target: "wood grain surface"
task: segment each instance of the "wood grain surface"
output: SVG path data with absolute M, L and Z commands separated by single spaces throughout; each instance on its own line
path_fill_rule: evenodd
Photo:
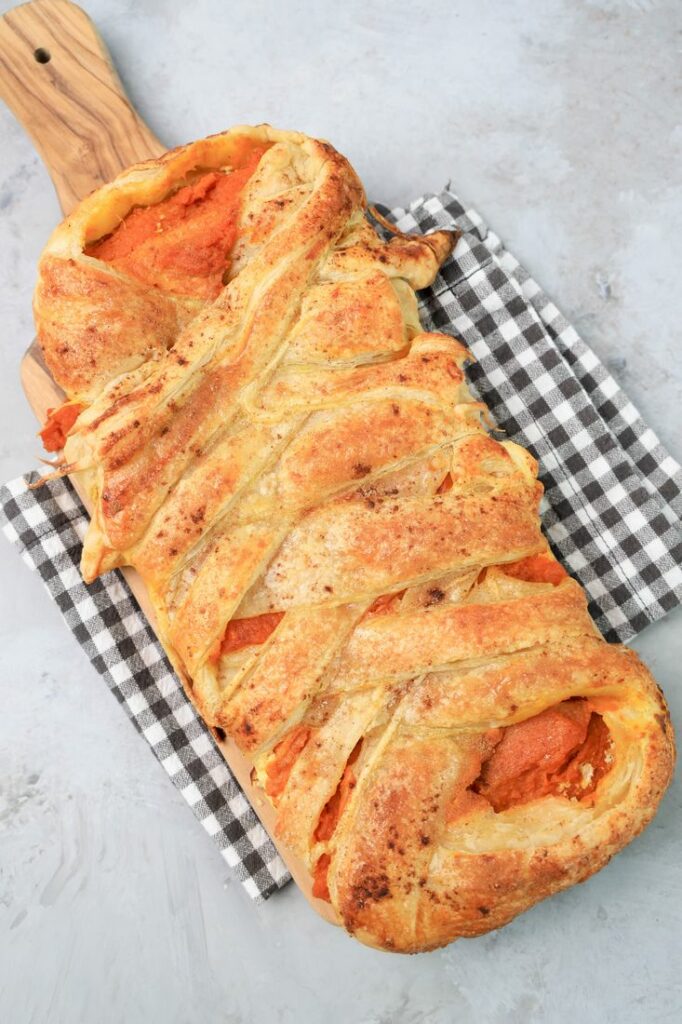
M 160 155 L 165 149 L 133 109 L 93 23 L 81 9 L 67 0 L 35 0 L 10 11 L 0 19 L 0 95 L 29 133 L 53 180 L 62 209 L 66 215 L 80 199 L 133 163 Z M 40 423 L 44 422 L 48 408 L 59 405 L 65 397 L 50 375 L 36 340 L 22 360 L 21 381 L 28 400 Z M 270 836 L 274 834 L 276 812 L 262 792 L 251 783 L 251 765 L 232 741 L 213 738 Z M 280 842 L 276 842 L 279 852 L 308 901 L 328 922 L 339 923 L 329 903 L 312 897 L 312 880 L 306 865 Z M 155 617 L 144 583 L 135 570 L 127 568 L 121 571 L 152 627 L 156 630 Z M 88 499 L 75 480 L 71 481 L 89 511 Z
M 92 22 L 80 8 L 66 0 L 34 0 L 9 11 L 0 20 L 0 94 L 30 135 L 49 171 L 65 215 L 90 191 L 108 181 L 130 164 L 160 155 L 165 149 L 131 107 L 108 54 Z

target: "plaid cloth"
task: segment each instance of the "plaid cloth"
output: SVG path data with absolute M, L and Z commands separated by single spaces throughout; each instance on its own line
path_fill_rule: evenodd
M 465 209 L 456 195 L 448 191 L 421 198 L 405 210 L 386 211 L 401 230 L 426 232 L 455 224 L 463 233 L 452 258 L 445 263 L 433 287 L 422 295 L 422 315 L 433 329 L 458 335 L 477 361 L 468 371 L 472 388 L 487 405 L 500 429 L 536 455 L 544 488 L 543 525 L 556 554 L 587 591 L 591 613 L 605 638 L 624 642 L 682 602 L 682 471 L 599 360 L 525 270 L 472 209 Z
M 489 406 L 501 431 L 535 452 L 545 487 L 544 523 L 551 542 L 568 569 L 585 586 L 597 624 L 610 640 L 626 640 L 682 601 L 682 472 L 607 372 L 532 279 L 472 210 L 466 210 L 452 192 L 418 199 L 408 210 L 383 211 L 407 231 L 458 226 L 464 234 L 431 289 L 421 294 L 422 312 L 428 326 L 461 336 L 477 361 L 469 370 L 472 386 Z M 68 480 L 53 481 L 32 492 L 26 486 L 38 474 L 29 474 L 0 489 L 5 535 L 20 548 L 25 562 L 38 572 L 74 634 L 194 812 L 254 899 L 264 899 L 290 879 L 287 870 L 188 699 L 122 576 L 115 571 L 85 587 L 78 569 L 81 545 L 88 519 Z
M 229 770 L 210 733 L 186 695 L 167 658 L 121 574 L 114 571 L 85 586 L 79 568 L 82 543 L 88 523 L 87 513 L 68 479 L 50 481 L 34 491 L 26 485 L 40 476 L 33 472 L 0 488 L 0 507 L 5 535 L 20 548 L 24 562 L 38 572 L 76 639 L 150 747 L 207 832 L 215 839 L 227 863 L 234 869 L 251 897 L 264 900 L 291 877 L 273 844 Z

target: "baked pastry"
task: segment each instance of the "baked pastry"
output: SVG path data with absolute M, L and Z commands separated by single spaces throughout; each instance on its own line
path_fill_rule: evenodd
M 583 592 L 554 559 L 539 529 L 537 463 L 520 446 L 489 436 L 485 408 L 468 393 L 463 369 L 468 353 L 454 338 L 421 330 L 414 290 L 430 285 L 456 239 L 448 232 L 382 239 L 369 221 L 362 186 L 347 161 L 324 142 L 266 127 L 233 129 L 136 166 L 88 197 L 53 234 L 42 256 L 34 309 L 45 360 L 68 398 L 44 429 L 47 447 L 65 449 L 59 471 L 77 475 L 93 506 L 81 564 L 86 581 L 116 566 L 135 565 L 153 598 L 160 637 L 191 697 L 212 729 L 232 737 L 253 763 L 255 777 L 277 809 L 277 837 L 309 865 L 316 895 L 331 902 L 341 923 L 362 941 L 388 950 L 421 951 L 500 926 L 535 902 L 594 873 L 649 822 L 669 781 L 674 754 L 668 713 L 660 691 L 633 651 L 605 644 L 589 617 Z

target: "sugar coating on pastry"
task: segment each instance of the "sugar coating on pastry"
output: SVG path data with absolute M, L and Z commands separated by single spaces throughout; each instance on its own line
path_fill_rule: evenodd
M 41 258 L 34 310 L 45 361 L 68 397 L 42 433 L 89 494 L 93 510 L 81 561 L 86 581 L 116 566 L 135 566 L 153 600 L 161 640 L 205 722 L 228 733 L 253 763 L 254 775 L 277 810 L 277 837 L 308 864 L 315 894 L 330 901 L 343 926 L 363 942 L 392 951 L 420 951 L 497 928 L 536 902 L 596 872 L 651 820 L 672 773 L 674 745 L 667 709 L 653 678 L 632 651 L 604 643 L 589 615 L 583 592 L 555 560 L 540 529 L 537 464 L 519 445 L 490 436 L 486 409 L 468 392 L 465 348 L 451 336 L 423 331 L 414 291 L 431 285 L 456 239 L 452 232 L 405 236 L 368 214 L 363 188 L 349 163 L 326 142 L 262 126 L 234 128 L 133 167 L 83 201 L 54 233 Z

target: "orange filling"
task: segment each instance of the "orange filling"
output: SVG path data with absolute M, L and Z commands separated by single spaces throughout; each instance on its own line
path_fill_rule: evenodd
M 270 797 L 276 798 L 284 791 L 295 762 L 309 740 L 311 731 L 309 727 L 303 725 L 299 725 L 289 732 L 275 747 L 273 752 L 274 756 L 267 765 L 265 790 Z
M 313 873 L 312 895 L 316 897 L 330 902 L 330 895 L 328 887 L 328 872 L 331 860 L 330 855 L 325 853 L 321 855 L 316 864 Z
M 335 792 L 325 805 L 320 816 L 314 835 L 315 841 L 326 841 L 330 839 L 346 806 L 357 781 L 353 767 L 359 756 L 363 742 L 361 738 L 355 746 L 350 755 L 340 781 Z M 312 892 L 314 896 L 329 901 L 330 897 L 327 880 L 331 859 L 329 854 L 325 853 L 318 859 L 313 872 L 313 883 Z
M 217 297 L 223 285 L 223 278 L 236 237 L 241 192 L 267 147 L 245 140 L 242 149 L 235 157 L 234 168 L 230 173 L 207 171 L 154 206 L 134 208 L 111 234 L 89 245 L 85 250 L 86 254 L 104 261 L 143 282 L 166 291 L 211 301 Z
M 252 645 L 259 645 L 265 642 L 277 627 L 284 616 L 284 612 L 274 612 L 248 618 L 232 620 L 229 622 L 217 655 L 227 654 Z
M 458 807 L 458 814 L 473 808 L 476 793 L 486 799 L 497 812 L 548 795 L 556 795 L 571 798 L 583 798 L 594 792 L 599 781 L 609 769 L 607 754 L 610 743 L 609 731 L 600 715 L 596 714 L 587 700 L 581 698 L 567 700 L 531 718 L 501 730 L 501 736 L 489 758 L 483 763 L 479 778 L 472 784 L 470 806 Z
M 379 596 L 369 607 L 365 614 L 367 616 L 387 613 L 393 610 L 395 606 L 407 591 L 403 590 L 399 592 Z
M 439 486 L 435 494 L 440 494 L 445 493 L 451 489 L 453 485 L 452 475 L 448 472 Z
M 544 553 L 527 557 L 516 562 L 504 566 L 503 570 L 505 574 L 528 582 L 547 583 L 558 585 L 568 574 L 561 564 L 548 554 Z
M 47 413 L 47 421 L 39 433 L 46 451 L 51 452 L 60 451 L 65 445 L 67 436 L 81 412 L 86 406 L 76 403 L 67 403 L 58 408 L 48 408 Z
M 323 809 L 313 837 L 318 841 L 326 841 L 330 839 L 345 808 L 357 781 L 352 767 L 359 757 L 362 743 L 360 739 L 353 749 L 336 790 Z

